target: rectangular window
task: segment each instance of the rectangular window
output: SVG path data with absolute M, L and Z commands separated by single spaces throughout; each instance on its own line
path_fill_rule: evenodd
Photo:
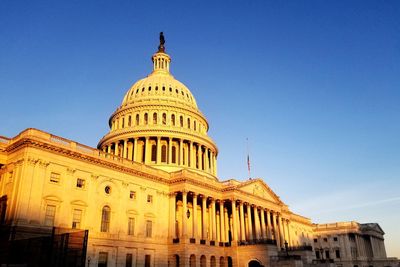
M 147 220 L 146 223 L 146 237 L 151 238 L 152 236 L 152 222 L 151 220 Z
M 59 183 L 60 181 L 60 175 L 61 174 L 57 173 L 52 172 L 50 176 L 50 182 L 53 183 Z
M 329 259 L 330 258 L 330 254 L 328 250 L 326 250 L 325 253 L 326 259 Z
M 55 205 L 47 205 L 46 208 L 45 215 L 45 219 L 44 224 L 47 226 L 53 226 L 54 224 L 55 217 L 56 207 Z
M 335 252 L 336 254 L 336 258 L 340 258 L 340 251 L 338 248 Z
M 108 252 L 99 252 L 98 267 L 107 267 L 108 259 Z
M 316 259 L 320 259 L 320 252 L 318 250 L 314 252 L 316 252 Z
M 147 195 L 147 201 L 148 203 L 152 203 L 153 201 L 153 196 L 151 195 Z
M 132 261 L 133 263 L 132 259 L 132 257 L 133 259 L 132 254 L 128 253 L 127 255 L 126 253 L 126 267 L 132 267 Z
M 323 238 L 323 239 L 326 243 L 328 240 L 327 238 Z
M 333 238 L 334 241 L 338 241 L 338 238 L 336 237 Z
M 314 239 L 314 243 L 317 243 L 318 240 L 316 239 Z
M 145 267 L 150 267 L 151 265 L 151 255 L 145 255 Z
M 136 199 L 136 192 L 134 191 L 130 191 L 130 196 L 129 194 L 130 199 Z
M 77 178 L 77 180 L 76 187 L 79 188 L 83 188 L 81 189 L 85 188 L 85 180 L 81 178 Z
M 72 228 L 75 229 L 80 229 L 81 227 L 82 211 L 83 210 L 78 209 L 74 209 L 73 211 Z
M 135 219 L 130 217 L 129 219 L 128 217 L 128 235 L 134 235 L 135 221 Z

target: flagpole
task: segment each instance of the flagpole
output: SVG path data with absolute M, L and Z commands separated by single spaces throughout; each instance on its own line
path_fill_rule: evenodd
M 250 180 L 251 178 L 251 169 L 250 160 L 249 151 L 248 138 L 246 138 L 246 142 L 247 156 L 247 160 L 248 174 Z

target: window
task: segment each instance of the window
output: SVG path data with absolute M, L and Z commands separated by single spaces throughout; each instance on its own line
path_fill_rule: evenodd
M 167 116 L 166 113 L 163 113 L 162 118 L 162 124 L 165 125 L 166 125 Z
M 130 193 L 129 198 L 132 199 L 136 199 L 136 192 L 134 191 L 130 191 Z
M 151 255 L 145 255 L 145 267 L 150 267 L 151 265 Z
M 134 235 L 135 221 L 135 219 L 131 217 L 129 218 L 128 219 L 128 235 Z
M 157 158 L 157 147 L 154 143 L 151 147 L 151 161 L 156 162 Z
M 189 130 L 191 127 L 190 122 L 190 118 L 188 118 L 187 121 L 187 126 Z
M 148 113 L 145 113 L 144 116 L 144 124 L 147 125 L 148 123 Z
M 171 122 L 172 126 L 175 126 L 175 116 L 173 113 L 171 116 Z
M 128 119 L 128 125 L 130 128 L 132 121 L 131 117 L 129 114 Z
M 54 224 L 55 217 L 56 207 L 55 205 L 47 205 L 46 208 L 45 215 L 45 219 L 44 224 L 47 226 L 53 226 Z
M 157 113 L 153 113 L 153 124 L 157 124 Z
M 316 259 L 320 259 L 320 253 L 317 249 L 317 251 L 315 251 L 316 255 Z
M 316 239 L 314 239 L 314 243 L 317 243 L 318 240 Z
M 323 239 L 326 243 L 328 240 L 327 238 L 323 238 Z
M 340 251 L 338 248 L 335 252 L 336 256 L 336 258 L 340 258 Z
M 139 125 L 139 114 L 136 114 L 136 125 Z
M 110 194 L 111 192 L 111 187 L 107 185 L 104 190 L 105 190 L 106 195 L 107 194 Z
M 108 257 L 108 252 L 99 252 L 98 267 L 107 267 Z
M 180 116 L 180 127 L 183 127 L 183 116 Z
M 82 210 L 78 209 L 74 209 L 73 211 L 72 228 L 75 229 L 80 229 L 81 227 Z
M 174 146 L 172 146 L 172 163 L 174 163 L 175 165 L 176 161 L 176 147 Z
M 163 145 L 161 149 L 161 161 L 164 163 L 168 162 L 167 161 L 167 149 L 166 145 Z
M 146 236 L 147 238 L 151 238 L 152 236 L 152 222 L 151 220 L 147 220 L 146 223 Z
M 76 187 L 79 188 L 83 188 L 81 189 L 85 188 L 85 180 L 81 178 L 77 178 L 77 180 Z
M 330 258 L 330 254 L 328 250 L 327 251 L 326 249 L 325 254 L 326 259 L 329 259 Z
M 106 206 L 104 206 L 102 210 L 101 230 L 101 232 L 109 232 L 110 216 L 110 207 Z
M 197 128 L 197 124 L 195 120 L 194 122 L 194 128 L 195 132 Z
M 334 241 L 338 241 L 338 238 L 336 237 L 333 238 Z
M 126 127 L 125 126 L 125 118 L 122 118 L 122 128 Z
M 132 259 L 132 255 L 133 254 L 129 253 L 127 254 L 126 255 L 126 267 L 132 267 L 132 261 L 133 263 Z M 157 90 L 157 87 L 156 88 Z
M 151 195 L 147 195 L 147 201 L 148 203 L 152 203 L 153 201 L 153 196 Z
M 60 181 L 60 174 L 52 172 L 50 176 L 50 182 L 53 183 L 59 183 Z

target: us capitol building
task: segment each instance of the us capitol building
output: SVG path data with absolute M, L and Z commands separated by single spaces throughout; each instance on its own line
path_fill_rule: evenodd
M 121 104 L 111 115 L 108 122 L 110 129 L 94 148 L 30 127 L 12 138 L 0 137 L 0 267 L 10 263 L 14 266 L 225 266 L 282 266 L 395 267 L 399 265 L 397 258 L 387 258 L 382 230 L 377 223 L 338 222 L 327 224 L 313 224 L 310 219 L 292 212 L 262 179 L 220 181 L 217 175 L 218 147 L 207 134 L 209 127 L 207 120 L 189 89 L 170 74 L 171 57 L 166 53 L 164 37 L 161 33 L 159 49 L 152 57 L 153 70 L 147 77 L 138 81 L 126 92 Z

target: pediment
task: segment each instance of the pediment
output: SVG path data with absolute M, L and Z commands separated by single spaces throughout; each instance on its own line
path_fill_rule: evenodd
M 282 202 L 280 199 L 270 188 L 263 180 L 259 179 L 251 179 L 238 185 L 236 188 L 240 190 L 253 195 L 259 197 L 277 204 L 281 204 Z

